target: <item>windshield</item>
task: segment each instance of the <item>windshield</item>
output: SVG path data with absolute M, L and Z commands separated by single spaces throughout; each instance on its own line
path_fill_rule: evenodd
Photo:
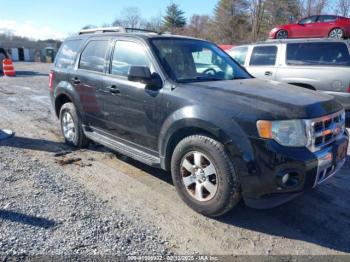
M 252 78 L 249 74 L 235 62 L 223 51 L 215 45 L 205 41 L 186 39 L 154 39 L 152 41 L 155 52 L 167 73 L 175 82 L 189 82 L 212 81 L 241 79 Z

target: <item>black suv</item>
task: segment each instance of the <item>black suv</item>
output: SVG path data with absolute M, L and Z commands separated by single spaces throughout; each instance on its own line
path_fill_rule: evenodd
M 219 216 L 231 209 L 243 198 L 247 205 L 258 208 L 269 208 L 286 202 L 307 189 L 312 188 L 334 175 L 344 164 L 347 156 L 348 134 L 345 128 L 344 109 L 331 96 L 277 82 L 254 79 L 249 73 L 212 42 L 179 36 L 150 33 L 130 33 L 110 28 L 85 31 L 66 40 L 61 47 L 50 75 L 50 87 L 53 106 L 60 121 L 64 138 L 68 144 L 78 147 L 84 147 L 92 140 L 149 165 L 171 171 L 174 184 L 181 198 L 193 209 L 208 216 Z

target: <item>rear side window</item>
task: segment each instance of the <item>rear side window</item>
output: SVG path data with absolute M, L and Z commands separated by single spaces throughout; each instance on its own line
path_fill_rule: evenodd
M 134 42 L 124 41 L 117 41 L 115 46 L 115 50 L 114 50 L 111 68 L 111 74 L 116 75 L 123 76 L 127 76 L 129 72 L 130 66 L 141 66 L 150 67 L 150 63 L 147 57 L 143 46 Z
M 238 48 L 234 48 L 229 51 L 229 55 L 239 63 L 239 64 L 244 65 L 246 58 L 248 50 L 248 47 L 236 47 Z
M 250 66 L 271 66 L 275 65 L 276 61 L 277 53 L 277 46 L 256 46 L 258 47 L 254 47 L 251 57 L 250 62 Z
M 74 61 L 75 63 L 76 56 L 81 44 L 81 40 L 70 40 L 63 43 L 57 56 L 56 55 L 55 66 L 59 68 L 72 68 L 74 65 Z
M 82 52 L 79 64 L 79 69 L 81 69 L 98 72 L 103 72 L 104 70 L 106 53 L 107 51 L 109 40 L 104 40 L 106 41 L 90 41 Z
M 327 15 L 323 15 L 318 18 L 318 22 L 333 22 L 337 20 L 337 17 L 335 16 Z
M 313 65 L 336 66 L 350 66 L 350 61 L 349 52 L 346 44 L 339 42 L 321 42 L 319 43 L 291 43 L 287 45 L 287 54 L 286 61 L 288 65 Z

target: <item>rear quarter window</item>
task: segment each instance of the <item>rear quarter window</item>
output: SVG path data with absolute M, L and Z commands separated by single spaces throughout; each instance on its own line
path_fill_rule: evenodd
M 287 65 L 298 65 L 305 66 L 309 65 L 336 66 L 350 66 L 350 60 L 349 51 L 345 43 L 337 42 L 321 42 L 319 43 L 293 43 L 287 44 L 287 48 L 286 61 Z
M 68 68 L 72 68 L 74 65 L 74 63 L 82 41 L 80 40 L 70 40 L 63 43 L 56 57 L 55 64 L 56 67 L 65 69 Z

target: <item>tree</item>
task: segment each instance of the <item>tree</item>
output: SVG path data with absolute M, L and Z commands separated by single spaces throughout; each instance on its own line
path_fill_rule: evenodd
M 344 16 L 348 17 L 350 14 L 350 0 L 338 0 L 337 6 L 335 12 L 343 16 Z
M 186 24 L 186 19 L 184 15 L 184 12 L 180 9 L 178 5 L 174 3 L 173 3 L 166 7 L 166 14 L 163 19 L 164 27 L 167 30 L 174 32 L 175 29 L 183 28 Z
M 162 22 L 162 16 L 160 12 L 159 15 L 154 17 L 152 17 L 148 20 L 144 22 L 145 26 L 145 29 L 154 31 L 159 32 L 161 31 L 163 25 Z
M 328 4 L 328 1 L 326 0 L 301 0 L 300 3 L 302 11 L 303 16 L 307 16 L 318 15 L 322 13 L 326 8 Z
M 122 10 L 120 18 L 116 18 L 114 22 L 111 24 L 114 26 L 120 26 L 130 28 L 140 28 L 143 22 L 140 10 L 136 7 L 127 7 Z
M 250 29 L 249 8 L 249 4 L 247 0 L 220 0 L 215 8 L 214 12 L 214 16 L 212 24 L 212 28 L 214 36 L 215 41 L 222 44 L 242 43 L 247 41 L 247 35 L 249 35 Z
M 198 38 L 209 39 L 210 37 L 210 19 L 208 15 L 199 15 L 195 14 L 190 18 L 190 22 L 185 31 L 186 35 L 192 36 Z

